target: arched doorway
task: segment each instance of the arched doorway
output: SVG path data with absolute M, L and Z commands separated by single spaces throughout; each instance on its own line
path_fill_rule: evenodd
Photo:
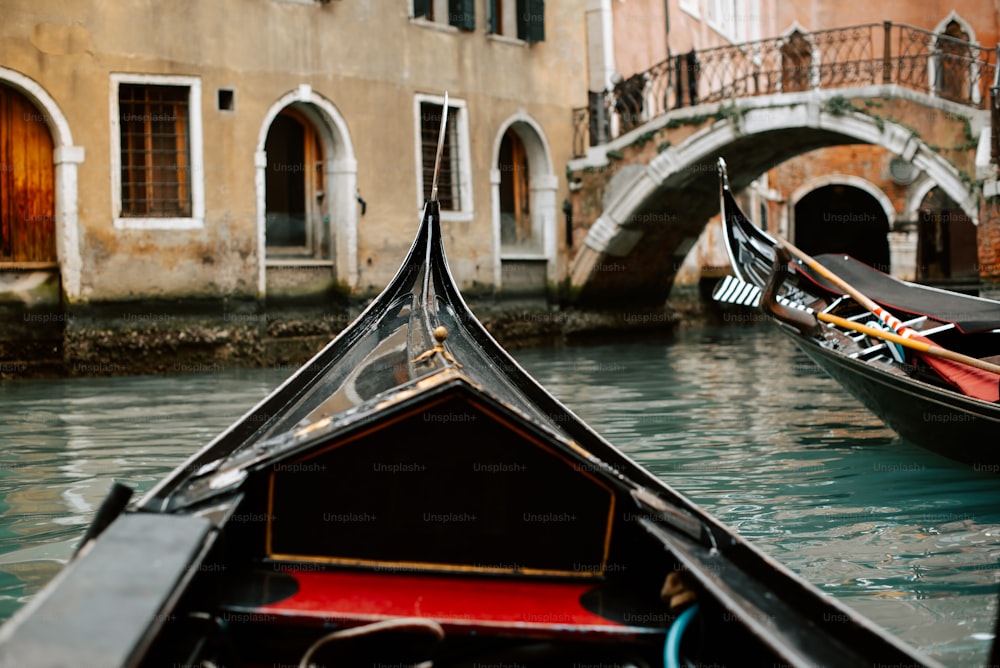
M 265 143 L 267 166 L 265 176 L 265 244 L 268 258 L 306 258 L 322 260 L 330 258 L 330 241 L 326 215 L 324 153 L 320 136 L 312 122 L 302 113 L 291 107 L 281 111 L 270 125 Z
M 925 195 L 918 210 L 919 227 L 917 280 L 925 283 L 968 284 L 978 288 L 977 230 L 971 220 L 959 206 L 939 188 L 934 187 Z
M 795 244 L 811 256 L 826 253 L 843 253 L 887 273 L 890 273 L 889 221 L 884 209 L 877 199 L 860 188 L 842 184 L 831 184 L 813 190 L 798 201 L 794 208 L 795 232 Z
M 0 263 L 29 263 L 33 265 L 57 265 L 55 216 L 55 169 L 53 159 L 53 141 L 45 115 L 26 97 L 12 87 L 0 84 Z
M 495 280 L 505 297 L 546 297 L 548 284 L 554 283 L 556 196 L 559 180 L 552 172 L 552 163 L 549 150 L 540 129 L 535 122 L 524 114 L 517 114 L 497 135 L 494 146 L 495 166 L 492 170 L 494 235 L 496 264 Z
M 498 165 L 500 172 L 500 215 L 502 247 L 504 251 L 540 253 L 542 249 L 540 232 L 533 223 L 531 212 L 530 181 L 530 168 L 526 150 L 522 141 L 513 130 L 509 129 L 504 134 L 501 143 Z

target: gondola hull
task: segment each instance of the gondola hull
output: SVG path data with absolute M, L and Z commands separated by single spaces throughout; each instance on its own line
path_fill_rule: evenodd
M 799 332 L 783 325 L 780 330 L 822 370 L 836 381 L 905 440 L 952 459 L 968 464 L 981 471 L 998 472 L 996 438 L 1000 431 L 1000 412 L 989 404 L 904 377 L 889 374 L 855 358 L 839 353 L 802 336 Z
M 811 360 L 903 438 L 919 446 L 987 472 L 1000 473 L 1000 403 L 965 395 L 941 376 L 930 373 L 917 355 L 902 359 L 879 340 L 853 335 L 832 326 L 819 327 L 814 312 L 838 310 L 858 322 L 876 319 L 868 311 L 843 298 L 843 292 L 802 265 L 776 261 L 777 240 L 753 225 L 739 208 L 728 186 L 724 163 L 720 160 L 721 203 L 727 250 L 736 278 L 729 277 L 717 286 L 714 297 L 720 302 L 756 308 L 780 321 L 785 320 L 782 329 Z M 850 277 L 850 285 L 864 285 L 866 296 L 901 319 L 921 323 L 935 338 L 928 341 L 979 358 L 1000 353 L 1000 303 L 896 280 L 843 255 L 817 257 L 819 263 L 836 275 Z M 770 299 L 761 299 L 773 282 Z

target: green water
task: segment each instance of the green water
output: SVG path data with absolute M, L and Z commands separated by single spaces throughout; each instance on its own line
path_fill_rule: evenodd
M 949 666 L 982 665 L 988 655 L 1000 586 L 1000 477 L 978 472 L 901 441 L 770 327 L 686 330 L 670 341 L 516 351 L 516 356 L 539 381 L 617 446 L 813 584 Z M 114 479 L 143 491 L 234 420 L 292 372 L 288 369 L 239 370 L 218 366 L 197 375 L 4 382 L 0 388 L 0 620 L 7 618 L 58 572 Z

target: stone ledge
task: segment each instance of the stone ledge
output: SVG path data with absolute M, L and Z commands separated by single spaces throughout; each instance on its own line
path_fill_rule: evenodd
M 366 305 L 359 302 L 336 308 L 301 305 L 272 309 L 248 302 L 175 304 L 147 303 L 94 305 L 65 312 L 27 313 L 28 320 L 9 314 L 0 325 L 0 378 L 194 373 L 241 367 L 298 367 L 331 341 Z M 498 301 L 490 298 L 470 301 L 471 308 L 490 333 L 509 349 L 575 342 L 652 336 L 665 338 L 677 327 L 705 320 L 707 308 L 691 295 L 677 298 L 677 304 L 659 309 L 627 311 L 588 311 L 550 307 L 544 299 Z

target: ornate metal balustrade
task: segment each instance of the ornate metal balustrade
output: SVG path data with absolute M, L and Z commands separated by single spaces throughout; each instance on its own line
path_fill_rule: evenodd
M 616 83 L 613 90 L 591 93 L 590 106 L 574 110 L 574 153 L 578 157 L 586 154 L 587 147 L 602 144 L 671 110 L 695 104 L 791 92 L 885 84 L 895 84 L 980 109 L 991 103 L 991 88 L 997 72 L 997 47 L 985 48 L 955 37 L 898 24 L 886 22 L 805 33 L 796 31 L 788 35 L 673 56 L 647 70 Z M 996 103 L 992 103 L 994 140 L 1000 137 L 1000 123 Z

